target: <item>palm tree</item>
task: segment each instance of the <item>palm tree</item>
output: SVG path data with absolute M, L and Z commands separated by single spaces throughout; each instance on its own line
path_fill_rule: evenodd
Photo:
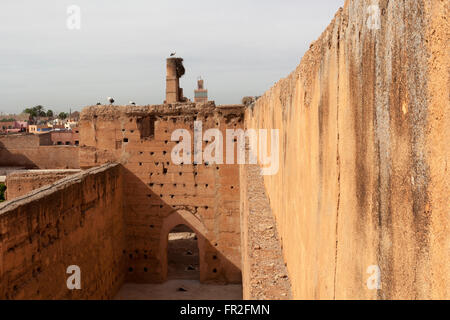
M 27 108 L 22 112 L 29 114 L 32 119 L 32 123 L 36 123 L 38 119 L 39 121 L 39 117 L 46 117 L 48 113 L 42 105 L 38 105 L 32 108 Z M 50 109 L 49 112 L 50 110 L 53 115 L 53 113 Z
M 39 118 L 40 117 L 45 117 L 46 115 L 45 108 L 43 106 L 39 105 L 35 107 L 34 107 Z
M 33 108 L 27 108 L 22 112 L 25 113 L 26 113 L 30 115 L 30 117 L 35 118 L 37 115 L 36 110 Z

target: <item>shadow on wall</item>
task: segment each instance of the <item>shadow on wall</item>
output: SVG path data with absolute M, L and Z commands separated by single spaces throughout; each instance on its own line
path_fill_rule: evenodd
M 9 167 L 13 166 L 16 167 L 23 167 L 27 169 L 38 169 L 39 167 L 30 159 L 24 155 L 22 154 L 16 153 L 14 154 L 9 151 L 0 140 L 0 166 Z
M 79 169 L 79 148 L 72 146 L 57 146 L 41 144 L 36 139 L 29 141 L 25 139 L 32 139 L 29 137 L 8 137 L 0 136 L 0 166 L 9 166 L 24 167 L 28 169 Z
M 127 282 L 142 283 L 162 283 L 168 280 L 168 236 L 177 226 L 184 225 L 193 231 L 197 236 L 200 282 L 211 284 L 238 284 L 242 283 L 241 269 L 226 257 L 223 252 L 227 250 L 226 246 L 221 246 L 216 239 L 214 232 L 206 229 L 203 218 L 196 207 L 186 206 L 170 205 L 166 202 L 138 177 L 128 169 L 124 168 L 125 184 L 131 187 L 125 188 L 124 206 L 125 220 L 127 227 L 127 248 L 123 253 L 127 256 Z M 236 260 L 240 262 L 240 257 Z

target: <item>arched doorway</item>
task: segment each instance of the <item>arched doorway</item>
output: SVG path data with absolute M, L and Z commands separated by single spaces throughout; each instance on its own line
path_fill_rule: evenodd
M 168 280 L 178 279 L 189 280 L 200 280 L 200 273 L 199 252 L 198 237 L 194 231 L 184 224 L 180 224 L 173 228 L 168 234 L 167 256 Z
M 207 265 L 205 262 L 205 241 L 207 232 L 204 226 L 198 218 L 191 213 L 185 210 L 179 210 L 165 218 L 161 230 L 160 252 L 159 254 L 161 266 L 161 282 L 168 280 L 168 234 L 172 232 L 172 230 L 177 230 L 176 227 L 180 225 L 186 226 L 195 233 L 198 239 L 197 243 L 199 255 L 200 282 L 204 281 L 206 274 L 206 269 Z

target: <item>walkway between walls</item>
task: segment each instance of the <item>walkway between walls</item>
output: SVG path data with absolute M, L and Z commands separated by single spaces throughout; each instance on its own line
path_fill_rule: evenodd
M 255 165 L 246 165 L 241 167 L 241 216 L 243 271 L 244 299 L 284 300 L 292 299 L 291 286 L 286 267 L 284 263 L 282 249 L 278 235 L 275 221 L 265 189 L 259 166 Z

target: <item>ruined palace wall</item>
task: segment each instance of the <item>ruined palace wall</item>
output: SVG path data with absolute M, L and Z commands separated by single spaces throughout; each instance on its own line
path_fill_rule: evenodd
M 450 190 L 447 166 L 450 154 L 448 139 L 450 135 L 449 80 L 449 52 L 447 46 L 449 35 L 449 2 L 434 0 L 408 1 L 375 1 L 351 0 L 346 3 L 318 41 L 314 42 L 296 70 L 264 94 L 246 113 L 246 128 L 280 129 L 280 169 L 277 175 L 265 177 L 265 186 L 275 215 L 292 286 L 294 298 L 307 299 L 393 299 L 450 298 L 450 241 L 448 197 Z M 380 3 L 381 29 L 368 29 L 368 8 L 373 3 Z M 381 289 L 369 290 L 366 283 L 375 269 L 367 273 L 369 266 L 379 266 L 381 273 Z
M 70 146 L 56 146 L 46 145 L 51 136 L 48 134 L 37 135 L 28 134 L 24 135 L 4 135 L 0 136 L 0 166 L 9 166 L 44 169 L 79 169 L 79 151 L 78 147 Z
M 80 170 L 72 169 L 67 170 L 33 170 L 17 171 L 7 175 L 6 180 L 6 199 L 11 200 L 47 185 L 49 185 L 68 176 L 73 175 L 80 172 Z
M 217 107 L 211 104 L 198 107 L 194 104 L 122 107 L 118 106 L 96 106 L 85 108 L 82 113 L 80 124 L 80 164 L 83 169 L 108 162 L 119 162 L 125 167 L 124 184 L 125 201 L 124 208 L 127 232 L 127 281 L 136 282 L 161 282 L 167 280 L 167 240 L 169 231 L 178 224 L 185 224 L 197 233 L 199 240 L 200 268 L 200 280 L 204 282 L 225 283 L 241 283 L 240 260 L 239 191 L 239 165 L 187 164 L 175 165 L 171 159 L 172 148 L 178 143 L 171 141 L 172 132 L 177 129 L 185 129 L 190 133 L 193 146 L 193 128 L 195 120 L 203 122 L 203 132 L 210 128 L 219 128 L 225 138 L 225 129 L 243 127 L 243 106 Z M 203 150 L 208 145 L 204 141 Z M 191 147 L 190 156 L 194 154 Z
M 94 168 L 59 181 L 52 186 L 44 187 L 19 198 L 0 204 L 0 299 L 101 299 L 112 298 L 123 283 L 125 273 L 124 256 L 124 224 L 122 210 L 123 177 L 120 165 L 113 164 Z M 69 290 L 65 284 L 70 274 L 65 273 L 70 265 L 79 265 L 81 272 L 81 290 Z

